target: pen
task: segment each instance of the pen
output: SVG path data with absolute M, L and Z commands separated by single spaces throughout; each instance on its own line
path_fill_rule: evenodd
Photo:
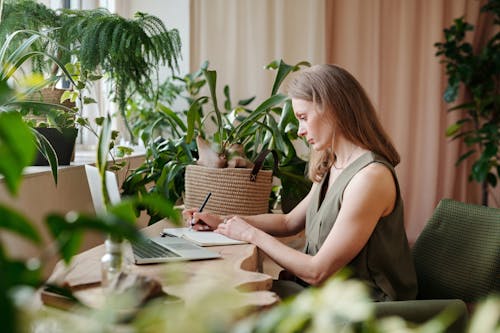
M 205 198 L 203 202 L 200 207 L 199 206 L 198 212 L 202 212 L 208 201 L 212 193 L 210 192 L 209 191 Z M 194 222 L 194 216 L 191 220 L 190 225 L 190 229 L 192 229 L 193 224 L 194 226 L 193 220 Z

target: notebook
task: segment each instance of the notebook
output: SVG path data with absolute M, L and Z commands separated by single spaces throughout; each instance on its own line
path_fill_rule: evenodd
M 201 246 L 214 246 L 227 245 L 244 244 L 248 242 L 233 239 L 223 235 L 214 232 L 208 231 L 199 231 L 191 230 L 188 228 L 163 228 L 163 234 L 166 235 L 181 237 Z
M 197 260 L 219 258 L 221 254 L 201 247 L 183 238 L 164 234 L 163 236 L 155 237 L 147 237 L 145 241 L 132 244 L 134 259 L 136 264 L 142 264 L 159 263 L 176 261 Z M 85 170 L 94 208 L 97 213 L 103 213 L 105 209 L 102 198 L 102 192 L 101 179 L 97 168 L 89 165 L 85 165 Z M 106 184 L 111 203 L 116 204 L 121 200 L 115 173 L 108 171 L 106 173 Z

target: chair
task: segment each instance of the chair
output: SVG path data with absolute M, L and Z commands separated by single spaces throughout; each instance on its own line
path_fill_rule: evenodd
M 412 250 L 417 275 L 419 292 L 417 301 L 400 301 L 377 303 L 375 313 L 378 318 L 393 315 L 398 315 L 411 322 L 420 323 L 427 321 L 445 309 L 453 306 L 458 316 L 446 332 L 462 332 L 466 330 L 468 313 L 466 304 L 471 305 L 492 293 L 498 293 L 500 289 L 500 209 L 463 203 L 448 199 L 443 199 L 439 203 L 427 224 L 417 240 Z

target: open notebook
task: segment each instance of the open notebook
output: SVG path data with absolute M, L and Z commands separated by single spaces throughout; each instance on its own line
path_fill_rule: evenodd
M 246 242 L 238 240 L 233 239 L 217 233 L 209 231 L 199 231 L 191 230 L 188 228 L 163 228 L 163 234 L 168 235 L 179 237 L 183 238 L 201 246 L 215 246 L 226 245 L 245 244 Z
M 220 254 L 216 252 L 205 249 L 183 238 L 172 235 L 163 235 L 163 237 L 155 237 L 147 238 L 145 242 L 136 243 L 132 244 L 134 259 L 136 264 L 143 264 L 167 262 L 219 258 Z M 85 169 L 94 207 L 96 213 L 102 213 L 105 209 L 103 205 L 101 179 L 97 168 L 89 165 L 85 165 Z M 106 174 L 106 184 L 110 198 L 111 203 L 117 203 L 121 200 L 115 174 L 108 171 Z

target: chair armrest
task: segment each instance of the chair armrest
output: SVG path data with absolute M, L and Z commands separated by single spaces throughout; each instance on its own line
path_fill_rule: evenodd
M 462 300 L 456 299 L 438 299 L 434 300 L 422 300 L 400 301 L 379 302 L 375 303 L 375 318 L 382 318 L 392 316 L 398 316 L 409 322 L 420 324 L 431 320 L 446 309 L 448 309 L 456 316 L 448 328 L 445 332 L 465 332 L 468 324 L 468 313 L 466 305 Z

